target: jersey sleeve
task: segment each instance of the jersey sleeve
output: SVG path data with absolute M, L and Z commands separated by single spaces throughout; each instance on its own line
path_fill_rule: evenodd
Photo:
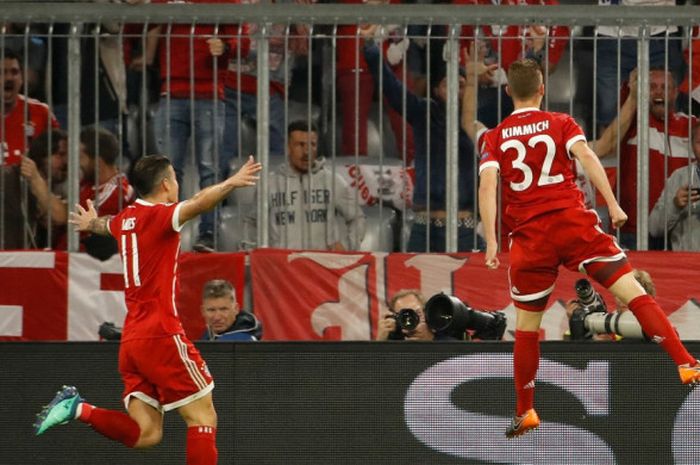
M 497 131 L 489 130 L 478 137 L 480 150 L 479 173 L 481 173 L 485 168 L 493 167 L 500 170 L 500 164 L 498 159 L 496 147 L 494 145 L 494 138 Z
M 170 213 L 170 224 L 173 231 L 180 232 L 184 225 L 184 223 L 180 223 L 179 218 L 179 213 L 182 206 L 184 202 L 179 202 L 176 204 L 172 204 L 168 206 Z
M 107 228 L 110 233 L 112 237 L 117 238 L 120 232 L 121 218 L 122 214 L 120 214 L 113 216 L 109 218 L 107 224 Z
M 562 137 L 565 144 L 567 154 L 571 159 L 571 155 L 570 151 L 572 146 L 577 142 L 581 141 L 586 142 L 586 138 L 582 129 L 571 116 L 565 115 L 562 122 Z

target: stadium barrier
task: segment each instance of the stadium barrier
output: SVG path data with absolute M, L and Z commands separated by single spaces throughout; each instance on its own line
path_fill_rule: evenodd
M 542 465 L 695 465 L 700 452 L 700 391 L 679 384 L 675 367 L 656 345 L 633 343 L 581 343 L 549 342 L 542 345 L 536 405 L 543 422 L 538 431 L 509 442 L 503 435 L 514 405 L 510 343 L 364 343 L 212 343 L 199 345 L 215 379 L 214 399 L 219 416 L 218 441 L 220 465 L 257 465 L 415 465 L 533 464 Z M 63 383 L 75 384 L 88 401 L 107 408 L 121 409 L 121 387 L 117 371 L 118 346 L 114 343 L 1 343 L 0 353 L 3 381 L 0 385 L 4 420 L 0 425 L 0 462 L 4 465 L 79 465 L 86 464 L 154 465 L 184 463 L 185 425 L 174 412 L 166 414 L 163 443 L 148 451 L 131 451 L 98 435 L 82 423 L 58 427 L 37 438 L 32 431 L 33 416 Z M 700 343 L 689 343 L 690 352 L 700 353 Z
M 238 302 L 257 316 L 264 325 L 264 340 L 366 340 L 375 338 L 378 323 L 385 313 L 387 301 L 400 289 L 419 289 L 427 298 L 439 292 L 452 293 L 476 309 L 505 311 L 508 322 L 507 339 L 511 337 L 515 322 L 515 311 L 508 292 L 508 254 L 501 254 L 501 268 L 485 275 L 482 253 L 422 254 L 297 251 L 261 248 L 248 253 L 212 254 L 187 253 L 181 256 L 178 268 L 179 290 L 176 295 L 176 304 L 187 335 L 194 340 L 199 339 L 205 330 L 200 308 L 202 288 L 209 279 L 226 279 L 235 285 Z M 116 256 L 104 263 L 82 253 L 48 252 L 2 252 L 0 258 L 0 340 L 62 340 L 80 341 L 97 340 L 99 327 L 104 321 L 122 326 L 126 313 L 121 262 Z M 700 280 L 697 253 L 665 252 L 630 252 L 633 265 L 649 272 L 654 280 L 659 303 L 684 340 L 700 339 L 700 297 L 697 285 Z M 574 297 L 574 282 L 582 276 L 562 268 L 542 323 L 542 337 L 547 340 L 560 340 L 568 327 L 564 304 Z M 616 308 L 611 294 L 596 284 L 611 311 Z M 245 279 L 246 261 L 251 275 Z

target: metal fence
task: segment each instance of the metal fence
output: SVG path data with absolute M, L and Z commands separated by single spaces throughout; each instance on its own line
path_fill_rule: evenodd
M 266 166 L 256 191 L 239 190 L 220 208 L 185 233 L 184 248 L 239 250 L 257 246 L 398 251 L 448 251 L 480 249 L 477 215 L 478 155 L 466 122 L 476 118 L 490 128 L 510 112 L 503 76 L 512 59 L 527 55 L 540 61 L 548 78 L 544 109 L 569 113 L 579 121 L 609 169 L 622 205 L 637 219 L 636 227 L 616 233 L 627 248 L 698 249 L 700 214 L 697 195 L 687 188 L 700 187 L 691 137 L 694 120 L 683 115 L 693 113 L 699 72 L 692 67 L 697 48 L 694 25 L 700 14 L 698 7 L 625 7 L 581 5 L 504 7 L 465 5 L 142 4 L 4 3 L 0 9 L 2 60 L 5 66 L 2 94 L 4 164 L 0 185 L 0 249 L 53 247 L 84 248 L 100 257 L 111 252 L 113 246 L 81 237 L 64 226 L 67 207 L 89 197 L 104 202 L 104 214 L 114 213 L 132 198 L 116 171 L 128 174 L 139 157 L 160 152 L 171 157 L 186 197 L 237 169 L 251 153 Z M 18 94 L 46 102 L 67 134 L 48 131 L 39 143 L 39 132 L 52 124 L 49 114 Z M 604 205 L 600 205 L 583 175 L 579 182 L 606 225 Z M 21 157 L 30 147 L 44 182 L 38 181 Z M 626 100 L 628 74 L 637 68 L 637 97 Z M 97 132 L 84 129 L 97 126 L 111 130 L 118 142 L 113 146 Z M 288 126 L 295 121 L 316 129 L 317 141 L 304 129 L 288 134 Z M 474 73 L 478 87 L 464 86 L 467 71 Z M 65 137 L 66 162 L 55 154 Z M 685 79 L 688 84 L 672 105 L 676 89 Z M 326 163 L 313 162 L 313 145 Z M 19 67 L 20 80 L 10 74 L 13 62 Z M 464 97 L 465 90 L 476 89 L 473 101 Z M 491 65 L 492 71 L 477 70 L 476 63 Z M 107 150 L 115 160 L 98 161 Z

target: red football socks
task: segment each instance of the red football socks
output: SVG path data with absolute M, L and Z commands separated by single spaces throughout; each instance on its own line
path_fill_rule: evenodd
M 646 335 L 651 338 L 653 342 L 658 342 L 674 361 L 678 365 L 686 364 L 695 365 L 696 359 L 691 355 L 688 352 L 681 342 L 674 328 L 663 311 L 652 297 L 648 295 L 642 295 L 629 302 L 628 306 L 637 319 Z
M 99 408 L 83 402 L 80 406 L 79 420 L 90 425 L 97 432 L 110 439 L 120 442 L 130 448 L 134 447 L 138 440 L 140 435 L 140 427 L 133 419 L 126 414 L 121 412 Z
M 539 364 L 539 332 L 525 331 L 516 330 L 513 358 L 514 366 L 514 379 L 517 403 L 516 412 L 517 417 L 524 414 L 528 410 L 533 408 L 534 400 L 534 395 L 535 379 Z
M 187 465 L 216 465 L 217 461 L 218 453 L 216 446 L 216 428 L 209 426 L 193 426 L 188 428 L 187 433 L 186 461 Z

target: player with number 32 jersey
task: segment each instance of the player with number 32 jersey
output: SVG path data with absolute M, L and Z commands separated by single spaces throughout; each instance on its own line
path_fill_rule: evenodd
M 506 195 L 510 200 L 505 212 L 513 222 L 514 227 L 545 212 L 572 207 L 585 207 L 582 192 L 576 188 L 575 179 L 574 162 L 568 150 L 577 142 L 586 140 L 583 131 L 569 115 L 544 111 L 534 108 L 525 108 L 515 111 L 495 128 L 486 132 L 483 136 L 482 154 L 480 164 L 480 171 L 491 165 L 499 169 L 504 189 L 509 191 Z

